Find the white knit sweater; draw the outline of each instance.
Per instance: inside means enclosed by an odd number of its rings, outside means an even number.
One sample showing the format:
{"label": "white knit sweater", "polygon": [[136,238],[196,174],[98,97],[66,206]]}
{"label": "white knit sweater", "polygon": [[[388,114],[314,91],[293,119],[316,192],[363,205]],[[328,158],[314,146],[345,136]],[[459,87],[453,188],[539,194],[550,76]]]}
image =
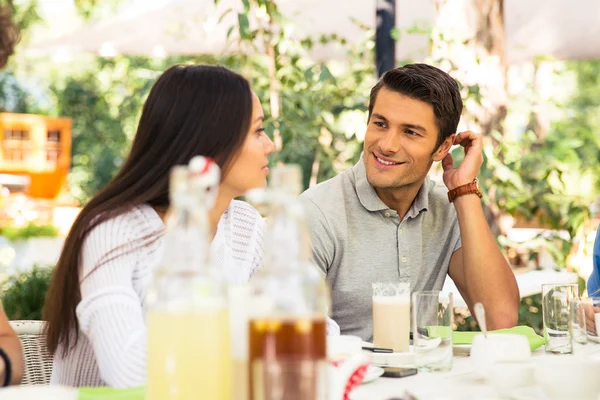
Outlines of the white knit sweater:
{"label": "white knit sweater", "polygon": [[[72,386],[109,386],[122,388],[144,385],[146,381],[147,333],[145,322],[145,296],[153,274],[164,253],[164,224],[156,212],[149,206],[139,206],[126,213],[102,223],[93,229],[86,238],[82,247],[80,259],[81,294],[82,299],[76,310],[80,331],[78,343],[62,358],[63,349],[59,347],[55,356],[51,383]],[[228,281],[232,283],[246,282],[262,261],[264,221],[256,210],[246,203],[234,200],[223,215],[211,246],[215,263],[223,272]],[[132,243],[153,233],[158,233],[160,238],[142,249],[132,250]],[[101,267],[90,273],[105,256],[107,260]]]}

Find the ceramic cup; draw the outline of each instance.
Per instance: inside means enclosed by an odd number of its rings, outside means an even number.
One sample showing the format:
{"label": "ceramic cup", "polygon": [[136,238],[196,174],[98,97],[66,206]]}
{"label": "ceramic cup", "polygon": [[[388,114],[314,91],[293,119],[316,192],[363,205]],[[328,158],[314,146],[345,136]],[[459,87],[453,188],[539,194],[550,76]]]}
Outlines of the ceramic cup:
{"label": "ceramic cup", "polygon": [[473,342],[471,350],[471,357],[474,367],[474,371],[479,377],[488,378],[491,366],[500,362],[525,362],[529,361],[531,357],[531,353],[528,340],[525,336],[516,334],[488,334],[487,338],[482,334],[475,336]]}

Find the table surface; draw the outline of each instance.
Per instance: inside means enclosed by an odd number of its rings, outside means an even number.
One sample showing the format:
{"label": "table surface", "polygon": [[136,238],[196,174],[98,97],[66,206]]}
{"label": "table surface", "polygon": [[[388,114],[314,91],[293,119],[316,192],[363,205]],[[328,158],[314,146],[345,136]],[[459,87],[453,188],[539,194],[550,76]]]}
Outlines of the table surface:
{"label": "table surface", "polygon": [[[492,386],[474,376],[471,359],[467,356],[455,356],[453,368],[450,372],[439,373],[427,372],[404,378],[379,378],[374,381],[360,385],[351,393],[350,400],[388,400],[394,398],[399,398],[407,392],[420,400],[457,400],[474,399],[498,400],[503,399]],[[589,342],[585,345],[578,345],[576,355],[556,355],[546,354],[543,347],[534,352],[532,358],[534,362],[539,361],[546,357],[571,357],[580,356],[600,357],[600,343]],[[533,400],[546,400],[539,387],[532,386],[521,391],[529,395],[521,397]]]}
{"label": "table surface", "polygon": [[[498,400],[502,399],[492,386],[474,376],[471,359],[467,356],[455,356],[453,368],[450,372],[438,373],[420,373],[414,376],[403,378],[379,378],[374,381],[360,385],[350,395],[350,400],[388,400],[401,397],[408,392],[419,400],[470,400]],[[32,387],[18,387],[3,389],[0,397],[4,400],[27,400],[31,399],[58,400],[76,400],[78,392],[76,389],[57,386],[37,386]],[[532,357],[534,362],[542,360],[546,357],[600,357],[600,344],[589,341],[588,345],[578,345],[576,355],[564,355],[560,356],[545,354],[543,347],[534,352]],[[513,398],[515,399],[540,400],[546,400],[540,388],[535,386],[531,386],[523,391],[526,395]]]}

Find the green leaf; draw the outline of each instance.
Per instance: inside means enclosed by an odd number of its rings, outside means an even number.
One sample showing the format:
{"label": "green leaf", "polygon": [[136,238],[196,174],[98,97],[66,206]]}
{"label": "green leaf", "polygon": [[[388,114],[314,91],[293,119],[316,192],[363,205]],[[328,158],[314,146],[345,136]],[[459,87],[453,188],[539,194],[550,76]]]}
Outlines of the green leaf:
{"label": "green leaf", "polygon": [[399,28],[395,27],[390,31],[390,35],[395,41],[399,41],[401,37],[401,32]]}
{"label": "green leaf", "polygon": [[227,39],[229,39],[232,33],[235,28],[235,26],[230,26],[227,31],[226,35]]}
{"label": "green leaf", "polygon": [[249,0],[242,0],[243,5],[244,7],[244,9],[247,13],[250,9],[250,4]]}
{"label": "green leaf", "polygon": [[243,39],[248,39],[251,35],[250,36],[249,22],[247,14],[243,13],[238,13],[238,20],[240,37]]}
{"label": "green leaf", "polygon": [[319,79],[321,82],[330,80],[334,78],[329,69],[323,62],[321,65],[321,72],[319,76]]}

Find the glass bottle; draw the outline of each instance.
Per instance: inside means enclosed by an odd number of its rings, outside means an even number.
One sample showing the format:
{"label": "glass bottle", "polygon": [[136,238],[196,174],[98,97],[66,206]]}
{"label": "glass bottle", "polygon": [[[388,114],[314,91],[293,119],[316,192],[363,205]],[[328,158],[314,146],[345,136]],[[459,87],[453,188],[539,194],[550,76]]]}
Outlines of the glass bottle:
{"label": "glass bottle", "polygon": [[294,164],[274,167],[267,195],[271,211],[268,217],[262,268],[257,271],[250,281],[251,293],[251,308],[249,320],[249,370],[250,400],[316,400],[325,399],[327,395],[326,362],[326,316],[329,294],[324,280],[317,268],[312,262],[310,234],[302,205],[297,198],[302,188],[300,168]]}
{"label": "glass bottle", "polygon": [[178,166],[172,169],[170,185],[170,207],[166,220],[166,232],[164,236],[164,255],[155,276],[153,287],[148,296],[148,377],[147,400],[184,400],[200,398],[208,400],[231,399],[231,360],[226,285],[210,261],[211,234],[208,213],[213,207],[220,180],[219,167],[209,158],[193,158],[188,167]]}

